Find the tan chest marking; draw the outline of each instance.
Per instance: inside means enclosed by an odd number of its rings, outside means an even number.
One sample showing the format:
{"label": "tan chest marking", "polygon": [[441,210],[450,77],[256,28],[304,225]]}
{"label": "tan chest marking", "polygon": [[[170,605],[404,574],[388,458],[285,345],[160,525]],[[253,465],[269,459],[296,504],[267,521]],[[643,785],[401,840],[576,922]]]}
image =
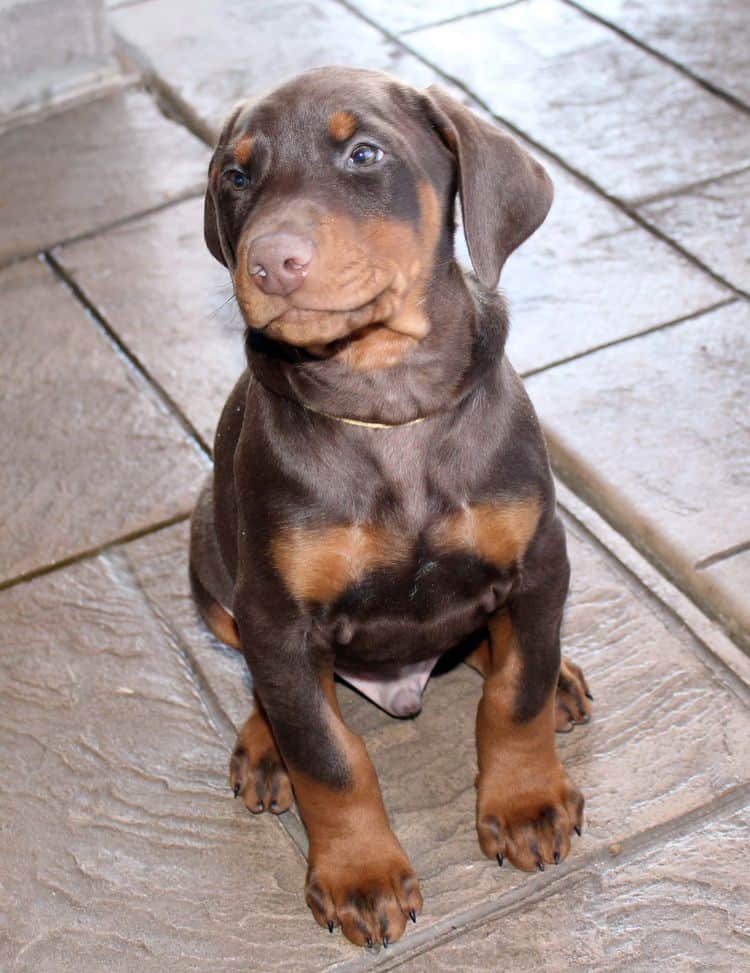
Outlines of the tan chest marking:
{"label": "tan chest marking", "polygon": [[506,568],[521,560],[534,534],[540,515],[540,506],[536,497],[502,503],[486,503],[468,506],[446,517],[435,528],[433,542],[444,550],[460,550],[473,553],[482,559],[501,568]]}
{"label": "tan chest marking", "polygon": [[294,527],[284,530],[272,541],[271,550],[273,562],[289,591],[299,600],[326,604],[335,600],[350,586],[375,569],[396,565],[408,560],[412,543],[405,536],[377,525],[366,524],[313,528]]}

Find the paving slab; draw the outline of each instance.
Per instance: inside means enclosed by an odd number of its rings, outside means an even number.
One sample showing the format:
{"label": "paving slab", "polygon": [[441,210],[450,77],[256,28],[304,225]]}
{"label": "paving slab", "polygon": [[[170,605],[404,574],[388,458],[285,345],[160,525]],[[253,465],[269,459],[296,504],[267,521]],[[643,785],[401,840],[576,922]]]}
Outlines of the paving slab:
{"label": "paving slab", "polygon": [[[339,686],[339,698],[349,724],[366,739],[394,825],[421,878],[426,906],[417,928],[420,934],[440,921],[507,894],[535,894],[562,873],[580,866],[585,858],[614,842],[693,810],[750,778],[750,758],[745,743],[750,720],[747,707],[708,670],[685,633],[666,624],[641,590],[631,590],[611,562],[580,537],[572,535],[573,591],[565,625],[565,651],[585,667],[597,702],[594,722],[558,739],[562,756],[587,798],[587,820],[583,838],[575,843],[570,862],[553,872],[531,877],[486,861],[479,852],[474,827],[474,719],[482,682],[465,665],[430,681],[422,714],[415,720],[393,720],[345,686]],[[251,703],[250,687],[239,656],[218,647],[196,622],[186,579],[187,527],[180,525],[128,544],[123,553],[155,611],[196,661],[197,668],[236,726],[245,719]]]}
{"label": "paving slab", "polygon": [[630,202],[742,168],[750,163],[750,117],[579,11],[556,0],[529,0],[511,7],[409,34],[409,44],[452,77],[458,78],[496,113],[554,152],[609,193]]}
{"label": "paving slab", "polygon": [[696,75],[750,104],[750,61],[746,53],[750,47],[750,21],[746,0],[691,0],[688,10],[683,0],[661,0],[657,3],[646,0],[578,0],[579,4],[680,64]]}
{"label": "paving slab", "polygon": [[215,138],[225,117],[238,100],[260,96],[287,79],[307,69],[335,63],[386,70],[416,84],[428,84],[433,74],[376,29],[333,0],[283,0],[272,5],[240,4],[225,0],[210,4],[180,0],[153,0],[149,2],[116,9],[111,13],[112,26],[133,57],[160,81],[191,115],[206,138]]}
{"label": "paving slab", "polygon": [[203,239],[203,200],[195,198],[55,251],[55,256],[90,299],[134,355],[177,404],[208,444],[212,444],[215,429],[223,404],[244,366],[243,323],[234,298],[229,272],[210,255]]}
{"label": "paving slab", "polygon": [[732,814],[713,819],[696,829],[670,837],[645,854],[620,865],[601,864],[569,879],[542,900],[496,917],[419,956],[388,966],[416,973],[482,972],[500,967],[519,973],[579,973],[595,970],[599,973],[640,973],[664,969],[736,973],[750,962],[750,867],[748,806]]}
{"label": "paving slab", "polygon": [[510,304],[512,322],[507,352],[516,369],[522,372],[540,368],[693,313],[727,298],[732,294],[612,205],[586,188],[558,166],[544,160],[555,186],[554,204],[542,227],[513,255],[503,269],[500,285]]}
{"label": "paving slab", "polygon": [[24,574],[188,511],[208,461],[161,403],[87,316],[80,304],[45,264],[31,258],[0,271],[0,386],[3,390],[3,419],[0,430],[4,490],[0,491],[0,517],[3,539],[0,549],[0,582]]}
{"label": "paving slab", "polygon": [[747,609],[729,591],[707,583],[704,572],[695,569],[704,560],[750,540],[750,462],[747,407],[750,396],[748,304],[742,299],[695,319],[595,353],[531,378],[527,386],[545,427],[554,464],[567,482],[629,537],[631,541],[657,559],[682,586],[725,618],[733,619],[736,632]]}
{"label": "paving slab", "polygon": [[37,123],[14,129],[0,136],[0,169],[3,173],[3,185],[0,194],[0,264],[28,254],[199,191],[204,186],[209,154],[205,146],[184,128],[164,118],[148,95],[139,91],[122,92],[71,108]]}
{"label": "paving slab", "polygon": [[661,199],[641,208],[640,212],[649,221],[737,288],[750,295],[750,169],[719,179],[677,195]]}
{"label": "paving slab", "polygon": [[227,746],[218,736],[180,654],[150,612],[119,559],[99,557],[0,593],[0,741],[4,755],[0,770],[0,968],[17,973],[166,971],[321,970],[345,951],[341,944],[310,927],[300,890],[305,871],[303,859],[275,818],[249,820],[238,813],[224,783]]}

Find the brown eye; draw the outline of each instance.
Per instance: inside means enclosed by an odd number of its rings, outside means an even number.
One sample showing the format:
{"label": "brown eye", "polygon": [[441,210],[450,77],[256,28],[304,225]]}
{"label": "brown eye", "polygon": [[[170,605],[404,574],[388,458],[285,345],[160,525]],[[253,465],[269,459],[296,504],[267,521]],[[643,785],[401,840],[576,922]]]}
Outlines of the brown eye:
{"label": "brown eye", "polygon": [[368,143],[361,143],[354,148],[351,153],[348,160],[348,166],[355,168],[362,168],[374,165],[383,158],[383,150],[378,147]]}
{"label": "brown eye", "polygon": [[241,170],[234,169],[227,172],[227,177],[231,185],[236,189],[240,191],[246,189],[249,185],[249,179]]}

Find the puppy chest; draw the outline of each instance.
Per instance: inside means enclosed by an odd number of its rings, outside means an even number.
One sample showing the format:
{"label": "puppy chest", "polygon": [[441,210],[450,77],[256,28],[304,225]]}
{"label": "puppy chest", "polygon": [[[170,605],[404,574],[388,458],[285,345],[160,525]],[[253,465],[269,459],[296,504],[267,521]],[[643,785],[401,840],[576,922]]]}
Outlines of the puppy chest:
{"label": "puppy chest", "polygon": [[468,505],[414,528],[402,524],[368,523],[285,528],[273,539],[271,552],[273,563],[289,593],[312,612],[340,610],[352,615],[430,616],[466,602],[479,601],[491,612],[498,596],[498,583],[508,579],[522,558],[536,528],[540,512],[537,499],[527,499]]}

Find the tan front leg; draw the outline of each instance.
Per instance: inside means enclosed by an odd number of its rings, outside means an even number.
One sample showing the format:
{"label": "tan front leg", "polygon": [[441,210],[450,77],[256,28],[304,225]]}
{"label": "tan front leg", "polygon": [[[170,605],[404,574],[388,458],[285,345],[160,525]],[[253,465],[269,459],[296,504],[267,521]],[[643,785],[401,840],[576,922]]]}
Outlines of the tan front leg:
{"label": "tan front leg", "polygon": [[477,782],[477,828],[481,848],[488,857],[496,857],[501,866],[506,857],[522,870],[544,869],[545,863],[559,863],[569,852],[571,831],[580,832],[584,800],[564,771],[555,749],[555,681],[537,713],[530,718],[518,718],[524,666],[533,664],[523,653],[510,613],[504,610],[491,619],[486,681],[477,716],[477,739],[479,770]]}

